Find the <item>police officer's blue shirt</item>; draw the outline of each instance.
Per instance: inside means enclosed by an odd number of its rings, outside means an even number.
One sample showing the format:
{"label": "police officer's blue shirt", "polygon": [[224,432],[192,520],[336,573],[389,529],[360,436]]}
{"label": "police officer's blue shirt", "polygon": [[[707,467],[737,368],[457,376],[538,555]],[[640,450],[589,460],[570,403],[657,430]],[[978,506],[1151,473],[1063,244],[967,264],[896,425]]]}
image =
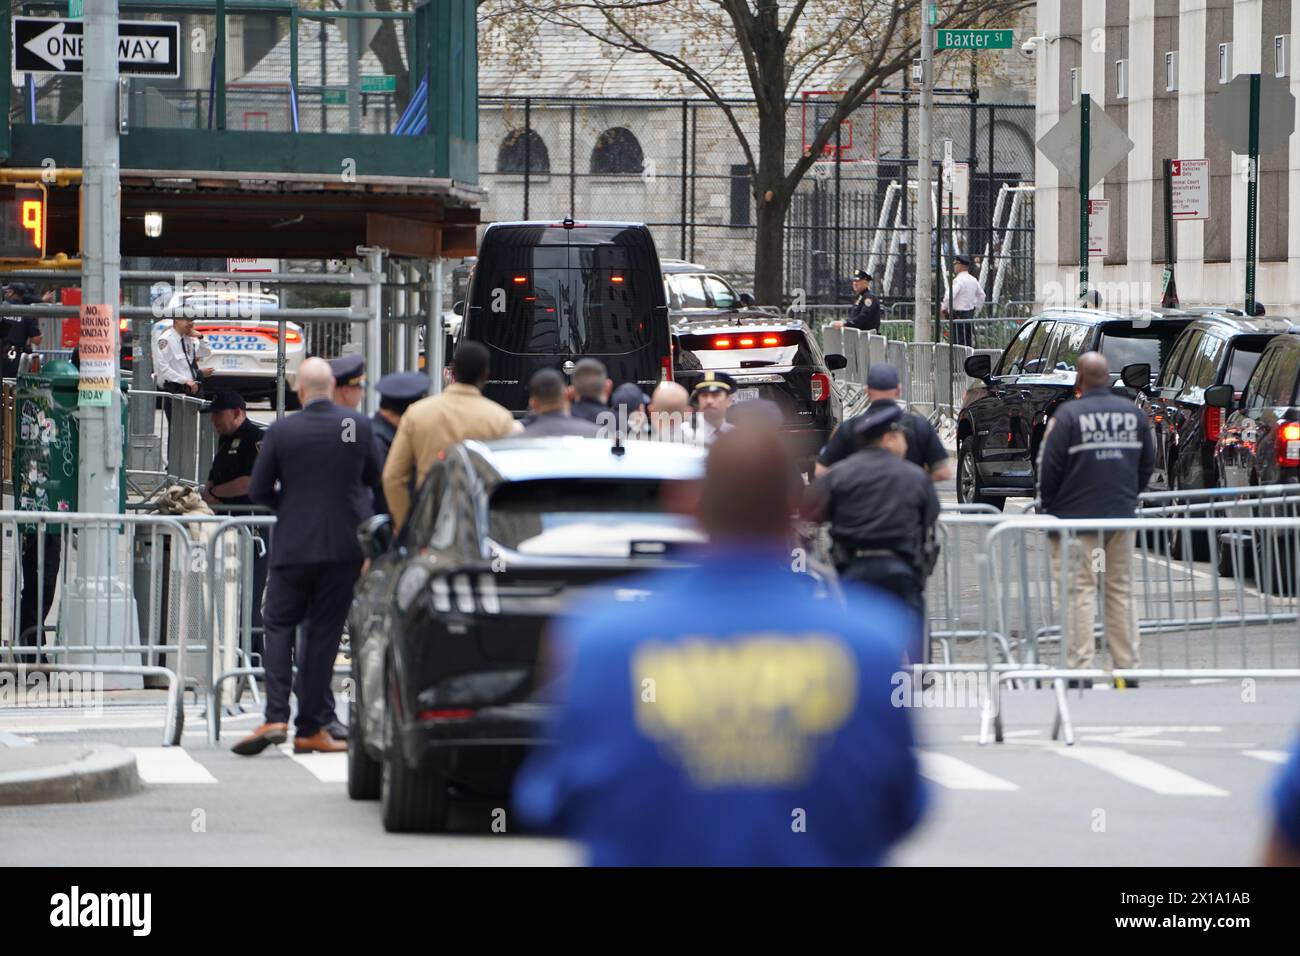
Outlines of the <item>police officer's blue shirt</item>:
{"label": "police officer's blue shirt", "polygon": [[1298,739],[1292,750],[1290,758],[1286,764],[1274,788],[1273,797],[1275,821],[1277,831],[1293,852],[1300,854],[1300,739]]}
{"label": "police officer's blue shirt", "polygon": [[890,703],[903,646],[920,624],[915,615],[889,596],[849,587],[846,607],[829,600],[813,600],[810,578],[792,571],[788,551],[758,555],[752,550],[710,551],[704,566],[686,573],[665,572],[619,583],[628,600],[589,606],[557,627],[552,648],[566,678],[556,687],[559,703],[547,736],[555,745],[541,747],[522,768],[516,783],[514,807],[530,824],[583,842],[594,865],[873,865],[881,862],[888,848],[918,822],[925,804],[907,711]]}

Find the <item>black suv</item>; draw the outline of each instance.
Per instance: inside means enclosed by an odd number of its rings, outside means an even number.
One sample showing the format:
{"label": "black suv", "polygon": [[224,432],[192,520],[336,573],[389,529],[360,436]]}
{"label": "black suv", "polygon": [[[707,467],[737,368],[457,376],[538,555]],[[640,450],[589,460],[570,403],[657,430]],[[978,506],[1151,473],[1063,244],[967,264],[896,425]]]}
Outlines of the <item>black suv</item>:
{"label": "black suv", "polygon": [[987,503],[1001,509],[1007,497],[1035,495],[1038,448],[1047,423],[1061,402],[1073,397],[1076,358],[1087,351],[1099,351],[1108,358],[1112,373],[1128,387],[1147,386],[1162,367],[1180,333],[1197,316],[1181,311],[1115,312],[1084,309],[1058,309],[1025,320],[999,358],[979,353],[966,359],[965,374],[980,381],[967,392],[958,420],[958,501],[965,503]]}
{"label": "black suv", "polygon": [[558,221],[494,223],[485,231],[472,275],[459,340],[481,341],[491,352],[490,377],[483,393],[521,417],[527,412],[527,385],[534,372],[550,367],[570,376],[579,357],[600,358],[615,384],[636,383],[646,392],[671,375],[671,342],[663,276],[652,236],[644,223]]}
{"label": "black suv", "polygon": [[838,353],[823,354],[816,337],[802,321],[750,313],[736,316],[730,321],[684,321],[673,325],[674,379],[690,390],[707,370],[725,371],[737,381],[736,402],[762,398],[773,401],[782,410],[793,451],[806,471],[811,472],[814,459],[842,417],[842,402],[830,374],[846,367],[846,357]]}
{"label": "black suv", "polygon": [[1223,421],[1223,409],[1205,402],[1206,390],[1216,385],[1230,384],[1235,397],[1240,395],[1270,341],[1277,335],[1296,331],[1289,321],[1276,318],[1250,318],[1225,312],[1206,313],[1185,328],[1158,376],[1154,388],[1139,396],[1138,404],[1148,415],[1155,441],[1155,467],[1151,482],[1151,490],[1201,489],[1220,486],[1214,456]]}

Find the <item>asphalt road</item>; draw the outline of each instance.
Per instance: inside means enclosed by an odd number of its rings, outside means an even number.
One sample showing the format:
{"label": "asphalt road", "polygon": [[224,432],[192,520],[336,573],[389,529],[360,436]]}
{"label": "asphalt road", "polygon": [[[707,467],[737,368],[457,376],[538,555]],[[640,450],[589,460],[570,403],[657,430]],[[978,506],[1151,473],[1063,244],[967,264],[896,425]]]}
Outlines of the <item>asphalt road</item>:
{"label": "asphalt road", "polygon": [[[1078,739],[1072,748],[1049,739],[1053,704],[1047,692],[1023,691],[1005,697],[1006,743],[978,745],[978,710],[965,706],[927,706],[913,710],[932,803],[924,824],[893,855],[900,865],[1061,865],[1065,866],[1246,865],[1256,862],[1268,828],[1266,793],[1295,731],[1300,683],[1260,681],[1249,703],[1240,682],[1145,684],[1140,690],[1096,690],[1069,696]],[[507,812],[505,833],[492,832],[493,803],[457,803],[450,835],[388,835],[381,828],[377,804],[350,801],[345,793],[345,756],[267,752],[256,758],[239,758],[226,749],[238,730],[259,722],[256,713],[233,718],[220,749],[209,749],[198,713],[190,705],[183,748],[160,748],[161,708],[153,702],[106,706],[101,716],[49,711],[0,711],[0,732],[24,740],[99,740],[136,748],[146,789],[137,795],[103,803],[0,809],[0,832],[7,864],[239,865],[571,865],[582,861],[580,850],[568,843],[514,833]]]}

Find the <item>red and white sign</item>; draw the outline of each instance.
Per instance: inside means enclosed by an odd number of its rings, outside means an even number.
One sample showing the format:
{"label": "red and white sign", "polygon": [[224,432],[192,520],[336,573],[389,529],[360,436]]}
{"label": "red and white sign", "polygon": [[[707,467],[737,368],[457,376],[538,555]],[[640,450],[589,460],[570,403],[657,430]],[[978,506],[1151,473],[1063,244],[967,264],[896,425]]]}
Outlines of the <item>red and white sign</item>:
{"label": "red and white sign", "polygon": [[1089,256],[1100,256],[1104,258],[1110,254],[1109,243],[1109,200],[1089,200],[1088,247]]}
{"label": "red and white sign", "polygon": [[233,273],[253,273],[272,274],[277,272],[279,267],[279,260],[272,258],[227,258],[227,271]]}
{"label": "red and white sign", "polygon": [[1172,199],[1171,212],[1173,220],[1206,220],[1210,218],[1209,160],[1205,159],[1172,160],[1171,165]]}
{"label": "red and white sign", "polygon": [[108,406],[111,402],[111,394],[116,385],[115,352],[117,325],[114,316],[114,307],[109,304],[82,304],[80,308],[79,352],[80,366],[78,406]]}

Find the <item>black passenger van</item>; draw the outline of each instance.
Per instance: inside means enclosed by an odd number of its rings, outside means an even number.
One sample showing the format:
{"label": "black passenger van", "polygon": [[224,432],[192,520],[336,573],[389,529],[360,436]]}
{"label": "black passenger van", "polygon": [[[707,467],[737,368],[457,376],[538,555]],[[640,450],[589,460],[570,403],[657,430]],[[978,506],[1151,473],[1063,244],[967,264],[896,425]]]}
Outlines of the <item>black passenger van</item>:
{"label": "black passenger van", "polygon": [[527,412],[529,378],[540,368],[555,367],[569,378],[578,359],[591,356],[602,361],[615,385],[634,382],[648,393],[659,381],[672,378],[672,351],[663,275],[652,236],[643,223],[561,221],[492,223],[484,233],[470,286],[459,340],[479,340],[491,350],[491,365],[485,394],[520,416]]}

